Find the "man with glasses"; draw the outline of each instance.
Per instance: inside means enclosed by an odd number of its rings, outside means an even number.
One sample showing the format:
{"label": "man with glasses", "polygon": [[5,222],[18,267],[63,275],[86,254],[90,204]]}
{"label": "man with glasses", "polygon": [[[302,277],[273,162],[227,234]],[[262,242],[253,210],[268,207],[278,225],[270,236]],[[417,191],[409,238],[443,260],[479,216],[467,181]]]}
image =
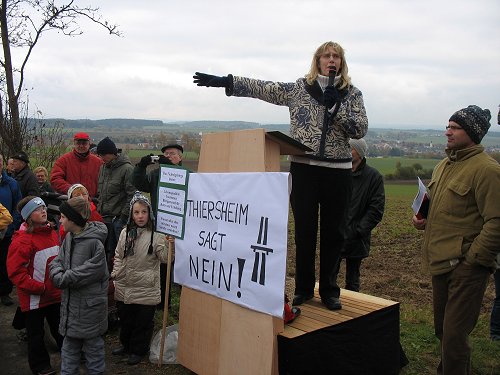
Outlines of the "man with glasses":
{"label": "man with glasses", "polygon": [[99,157],[90,152],[90,138],[88,134],[83,132],[79,132],[74,135],[73,140],[73,150],[61,156],[55,163],[51,171],[50,182],[55,191],[61,194],[66,194],[70,186],[76,183],[80,183],[86,187],[91,198],[96,197],[97,191],[97,181],[100,167],[103,163]]}
{"label": "man with glasses", "polygon": [[411,218],[416,229],[425,230],[422,248],[423,263],[432,275],[434,321],[435,333],[441,343],[441,360],[436,373],[446,375],[463,375],[471,373],[471,349],[468,342],[468,336],[477,323],[482,301],[490,274],[496,269],[495,259],[500,250],[500,166],[495,160],[485,153],[484,148],[480,143],[490,127],[491,114],[489,110],[472,105],[454,113],[449,120],[449,124],[446,128],[447,145],[446,150],[447,157],[436,166],[428,187],[430,194],[430,205],[427,218],[423,219]]}

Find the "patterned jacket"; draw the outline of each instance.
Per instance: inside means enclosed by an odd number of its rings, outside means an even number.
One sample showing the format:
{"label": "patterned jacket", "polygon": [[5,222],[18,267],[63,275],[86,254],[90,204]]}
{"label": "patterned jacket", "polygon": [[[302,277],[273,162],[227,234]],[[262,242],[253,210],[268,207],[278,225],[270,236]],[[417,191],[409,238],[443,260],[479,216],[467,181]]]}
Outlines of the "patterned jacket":
{"label": "patterned jacket", "polygon": [[424,265],[430,271],[431,275],[439,275],[453,270],[459,262],[464,260],[473,265],[479,265],[496,270],[496,257],[500,250],[500,188],[500,165],[484,152],[484,146],[477,145],[472,147],[454,152],[446,150],[448,157],[440,162],[435,168],[430,182],[428,186],[430,193],[430,206],[425,228],[422,250]]}
{"label": "patterned jacket", "polygon": [[341,100],[340,104],[329,118],[328,126],[324,128],[325,108],[323,100],[323,92],[316,81],[312,86],[308,84],[304,78],[299,79],[295,82],[285,83],[266,81],[228,75],[233,85],[226,89],[226,94],[241,97],[253,97],[274,104],[288,107],[290,115],[290,133],[291,137],[309,147],[314,151],[308,157],[315,159],[334,162],[351,162],[351,148],[348,142],[350,138],[360,139],[366,134],[368,127],[368,122],[361,92],[354,85],[340,91]]}

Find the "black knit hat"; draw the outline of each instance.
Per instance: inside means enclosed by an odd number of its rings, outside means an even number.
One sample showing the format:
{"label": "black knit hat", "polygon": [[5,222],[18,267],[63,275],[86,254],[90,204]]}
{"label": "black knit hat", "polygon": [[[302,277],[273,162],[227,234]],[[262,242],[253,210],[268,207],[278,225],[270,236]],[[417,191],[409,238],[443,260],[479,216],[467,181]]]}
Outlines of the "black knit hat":
{"label": "black knit hat", "polygon": [[97,146],[97,150],[96,151],[98,155],[102,155],[111,154],[117,155],[118,154],[118,150],[115,144],[109,137],[106,137],[100,141]]}
{"label": "black knit hat", "polygon": [[23,151],[19,151],[10,157],[10,158],[20,160],[26,163],[29,163],[29,159],[28,155],[24,152]]}
{"label": "black knit hat", "polygon": [[479,144],[487,132],[490,127],[491,114],[488,109],[482,109],[475,105],[470,105],[466,108],[460,109],[451,116],[449,120],[454,122],[461,126],[469,136],[474,143]]}

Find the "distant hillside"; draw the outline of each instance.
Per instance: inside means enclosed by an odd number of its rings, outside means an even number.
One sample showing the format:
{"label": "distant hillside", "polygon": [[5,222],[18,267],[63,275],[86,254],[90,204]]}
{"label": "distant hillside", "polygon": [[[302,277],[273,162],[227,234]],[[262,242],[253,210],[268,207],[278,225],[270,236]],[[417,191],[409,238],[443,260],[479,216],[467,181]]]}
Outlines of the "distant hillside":
{"label": "distant hillside", "polygon": [[131,119],[102,119],[96,120],[84,119],[72,120],[56,118],[44,119],[43,122],[48,126],[52,126],[58,122],[62,122],[65,129],[98,129],[107,128],[132,129],[134,130],[143,129],[152,131],[187,130],[194,133],[215,131],[224,131],[259,128],[264,128],[267,130],[277,130],[288,133],[289,128],[289,124],[261,124],[253,122],[239,121],[188,121],[166,122],[159,120]]}

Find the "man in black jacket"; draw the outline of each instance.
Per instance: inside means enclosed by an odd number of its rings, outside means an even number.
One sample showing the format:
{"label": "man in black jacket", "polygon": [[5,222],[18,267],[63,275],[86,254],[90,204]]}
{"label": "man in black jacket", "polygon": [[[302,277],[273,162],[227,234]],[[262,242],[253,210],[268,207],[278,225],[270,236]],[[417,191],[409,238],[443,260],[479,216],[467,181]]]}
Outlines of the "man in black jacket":
{"label": "man in black jacket", "polygon": [[10,157],[13,161],[14,172],[12,177],[17,181],[21,191],[23,197],[30,196],[28,195],[37,196],[40,194],[38,182],[35,175],[32,171],[29,166],[29,159],[27,154],[23,151],[19,151]]}
{"label": "man in black jacket", "polygon": [[[154,155],[150,154],[142,157],[139,163],[134,168],[132,176],[132,183],[138,190],[149,193],[151,197],[151,202],[155,216],[157,215],[158,192],[159,168],[155,168],[147,173],[146,170],[148,166],[156,162],[150,157]],[[160,164],[182,165],[183,147],[177,144],[169,144],[161,148],[162,154],[157,161]]]}
{"label": "man in black jacket", "polygon": [[[383,179],[382,175],[376,170],[366,164],[367,145],[365,139],[351,139],[349,142],[352,149],[352,165],[353,187],[350,204],[347,215],[347,224],[344,239],[344,244],[341,253],[341,257],[346,259],[346,289],[356,291],[360,291],[360,268],[362,259],[368,257],[370,248],[371,232],[382,219],[384,211],[385,201],[385,195]],[[340,268],[340,260],[336,268],[334,276],[336,281]]]}

